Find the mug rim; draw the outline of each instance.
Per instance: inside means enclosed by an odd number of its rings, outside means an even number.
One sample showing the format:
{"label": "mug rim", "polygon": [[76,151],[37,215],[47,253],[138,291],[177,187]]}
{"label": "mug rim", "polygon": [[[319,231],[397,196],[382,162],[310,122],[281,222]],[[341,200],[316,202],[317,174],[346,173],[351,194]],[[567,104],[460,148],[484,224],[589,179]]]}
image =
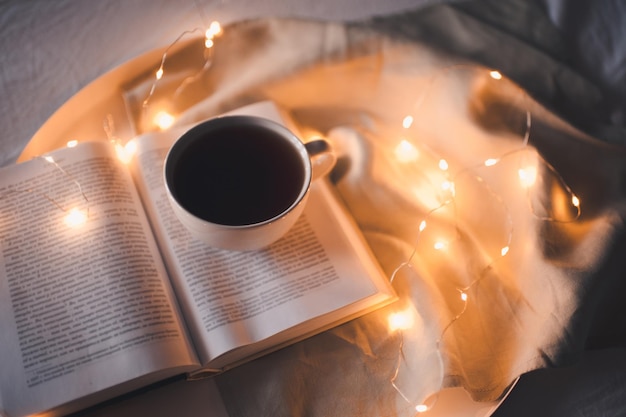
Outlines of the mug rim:
{"label": "mug rim", "polygon": [[[300,204],[308,193],[312,180],[312,168],[310,158],[303,142],[290,130],[280,123],[264,117],[249,115],[221,115],[203,121],[193,126],[178,137],[170,147],[164,160],[163,169],[163,178],[167,193],[171,200],[189,216],[204,224],[230,229],[251,229],[275,222],[288,215]],[[175,157],[180,155],[190,144],[201,136],[221,127],[236,125],[238,121],[243,124],[252,125],[268,129],[276,133],[282,138],[287,140],[297,151],[304,165],[304,173],[305,177],[298,195],[289,206],[271,218],[262,221],[246,224],[234,225],[219,223],[202,218],[188,210],[179,200],[169,184],[173,174],[170,161]]]}

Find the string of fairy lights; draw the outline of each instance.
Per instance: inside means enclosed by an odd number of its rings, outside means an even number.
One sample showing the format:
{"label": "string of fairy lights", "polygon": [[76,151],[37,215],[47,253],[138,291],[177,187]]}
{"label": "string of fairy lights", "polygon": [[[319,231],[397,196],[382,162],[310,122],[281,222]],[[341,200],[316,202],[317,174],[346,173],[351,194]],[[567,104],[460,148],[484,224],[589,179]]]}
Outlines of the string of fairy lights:
{"label": "string of fairy lights", "polygon": [[[70,181],[74,183],[84,203],[85,208],[75,207],[66,207],[55,198],[47,193],[32,188],[22,189],[12,188],[0,195],[0,200],[12,194],[19,193],[27,193],[39,195],[60,210],[65,213],[64,222],[68,227],[75,228],[84,225],[89,218],[89,200],[77,178],[61,166],[52,155],[44,155],[38,157],[60,172]],[[117,157],[122,163],[129,164],[136,150],[136,142],[131,139],[125,143],[116,135],[113,117],[109,113],[103,122],[103,129],[109,142],[114,145]],[[165,72],[164,67],[170,51],[185,37],[202,30],[198,28],[182,32],[163,52],[159,66],[155,73],[154,80],[148,93],[142,104],[143,109],[148,107],[157,87]],[[210,66],[213,46],[216,38],[222,34],[222,28],[219,22],[213,20],[204,32],[205,36],[205,49],[207,53],[204,66],[201,71],[206,71]],[[153,121],[154,125],[161,130],[169,128],[175,122],[175,117],[169,113],[162,111],[157,113]],[[65,144],[69,148],[77,147],[78,141],[72,139]],[[183,84],[190,80],[186,79]]]}
{"label": "string of fairy lights", "polygon": [[[403,268],[413,268],[415,259],[419,255],[418,244],[431,226],[431,222],[444,208],[456,206],[459,179],[470,178],[487,192],[506,214],[505,231],[498,253],[493,254],[491,260],[470,283],[455,289],[462,303],[460,308],[442,328],[435,343],[435,349],[439,370],[440,389],[444,386],[445,366],[441,348],[445,335],[465,313],[471,300],[471,292],[481,281],[494,264],[509,255],[514,234],[514,223],[506,203],[500,195],[490,187],[484,176],[477,173],[480,169],[489,169],[503,163],[512,156],[533,150],[529,145],[531,126],[531,112],[526,110],[525,130],[522,137],[521,145],[515,149],[486,159],[475,165],[463,167],[456,172],[451,172],[449,161],[424,145],[431,158],[436,161],[440,183],[433,183],[434,192],[441,196],[438,205],[428,210],[420,220],[411,255],[393,271],[390,277],[392,283]],[[388,323],[389,331],[400,335],[401,340],[395,369],[391,378],[390,383],[401,398],[419,413],[432,409],[436,400],[436,396],[417,402],[396,383],[401,369],[404,353],[403,332],[410,330],[414,323],[413,312],[398,311],[390,314]],[[57,163],[51,155],[41,157],[75,184],[87,208],[84,210],[65,207],[50,196],[39,193],[66,214],[65,223],[70,227],[76,227],[84,224],[89,218],[89,201],[78,180]],[[533,152],[535,159],[556,178],[567,195],[575,213],[571,218],[561,219],[538,212],[530,205],[530,211],[538,219],[545,221],[576,221],[581,215],[580,200],[560,176],[555,168],[537,152]],[[200,32],[198,28],[181,33],[164,51],[149,91],[142,103],[143,110],[149,107],[159,83],[166,74],[165,65],[172,48],[186,36]],[[130,162],[135,151],[135,142],[131,140],[124,144],[115,134],[114,120],[109,115],[102,125],[109,141],[114,144],[119,159],[124,163]],[[420,154],[414,144],[402,138],[396,143],[395,154],[399,164],[418,164]],[[223,33],[221,25],[214,20],[205,31],[205,64],[201,71],[206,71],[211,67],[212,50],[218,37]],[[517,171],[521,187],[528,192],[534,186],[538,173],[537,166],[520,167]],[[176,119],[175,115],[162,111],[157,112],[153,122],[158,129],[165,130],[172,126]],[[435,251],[446,251],[449,241],[435,239],[431,249]],[[410,129],[415,121],[414,116],[405,116],[401,122],[404,129]],[[503,77],[498,71],[487,71],[492,80],[499,80]],[[416,108],[423,104],[424,94],[416,102]],[[36,190],[12,190],[9,192],[37,192]],[[69,141],[67,147],[76,146],[76,141]],[[190,80],[186,79],[177,90],[178,91]],[[441,71],[434,77],[440,77],[446,71]]]}
{"label": "string of fairy lights", "polygon": [[[59,210],[64,213],[63,221],[66,226],[73,228],[85,224],[89,216],[89,200],[77,178],[65,169],[50,155],[38,157],[49,165],[54,167],[58,171],[69,181],[74,184],[83,202],[85,207],[82,209],[78,207],[68,207],[53,196],[36,188],[10,188],[5,192],[0,195],[0,200],[8,197],[14,194],[31,194],[36,195],[46,200]],[[77,144],[73,141],[68,143],[68,147],[72,147]]]}
{"label": "string of fairy lights", "polygon": [[[147,96],[143,101],[142,108],[145,116],[151,100],[155,93],[158,84],[164,75],[165,69],[164,69],[169,52],[185,37],[200,32],[204,32],[205,37],[204,44],[205,48],[204,65],[195,76],[186,77],[174,92],[174,98],[184,90],[185,86],[191,83],[209,69],[212,62],[213,52],[215,41],[222,33],[222,28],[220,23],[213,20],[205,31],[199,28],[185,31],[178,36],[163,52],[159,66],[155,73],[155,78],[152,83]],[[164,130],[172,126],[175,121],[175,116],[164,110],[160,110],[155,114],[153,122],[159,129]]]}
{"label": "string of fairy lights", "polygon": [[[525,109],[525,128],[521,145],[517,148],[487,159],[473,166],[464,167],[454,174],[449,171],[450,165],[446,159],[438,155],[425,145],[421,144],[432,157],[436,159],[438,168],[443,175],[443,179],[439,185],[440,189],[446,192],[439,205],[426,212],[419,224],[412,252],[406,261],[402,262],[392,273],[390,279],[392,283],[403,268],[414,268],[414,261],[418,253],[418,243],[429,226],[431,219],[446,207],[456,205],[456,184],[461,176],[473,176],[475,184],[481,185],[493,199],[502,207],[506,214],[506,231],[504,241],[499,251],[482,270],[468,285],[455,287],[462,306],[442,328],[435,342],[435,352],[439,369],[439,388],[433,395],[418,402],[411,399],[409,394],[396,383],[402,366],[404,345],[403,332],[410,331],[414,324],[413,311],[408,310],[392,313],[388,319],[390,332],[398,332],[401,338],[397,363],[390,383],[404,401],[412,406],[418,414],[428,411],[436,404],[439,393],[444,384],[445,368],[441,347],[445,335],[461,318],[466,313],[470,300],[470,291],[478,285],[495,264],[510,253],[514,232],[514,222],[507,205],[501,195],[494,191],[484,177],[475,173],[478,169],[495,167],[514,155],[532,151],[535,158],[556,180],[568,197],[569,203],[574,211],[573,216],[562,218],[549,214],[538,213],[530,202],[531,198],[527,195],[530,213],[538,220],[553,222],[575,222],[581,217],[580,200],[551,164],[537,152],[529,147],[531,127],[531,112]],[[404,139],[396,146],[396,156],[399,163],[417,163],[420,153],[414,145]],[[517,172],[520,185],[528,193],[535,184],[538,174],[537,165],[520,166]],[[431,248],[436,251],[446,250],[449,242],[436,238]],[[412,116],[406,116],[401,123],[405,129],[409,129],[415,120]],[[431,81],[450,70],[461,68],[463,66],[453,66],[435,74]],[[494,80],[502,80],[500,72],[491,70],[488,75]],[[416,108],[423,103],[424,94],[417,100]]]}

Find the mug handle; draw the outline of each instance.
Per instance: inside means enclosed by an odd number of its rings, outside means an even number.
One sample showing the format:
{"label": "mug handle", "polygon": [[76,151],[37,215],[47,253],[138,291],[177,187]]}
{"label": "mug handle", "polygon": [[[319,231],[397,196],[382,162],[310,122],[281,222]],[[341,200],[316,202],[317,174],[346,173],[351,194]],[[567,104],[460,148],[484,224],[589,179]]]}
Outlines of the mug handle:
{"label": "mug handle", "polygon": [[337,160],[336,155],[329,142],[323,139],[318,138],[310,141],[304,144],[311,161],[312,171],[312,181],[313,181],[329,173],[335,165]]}

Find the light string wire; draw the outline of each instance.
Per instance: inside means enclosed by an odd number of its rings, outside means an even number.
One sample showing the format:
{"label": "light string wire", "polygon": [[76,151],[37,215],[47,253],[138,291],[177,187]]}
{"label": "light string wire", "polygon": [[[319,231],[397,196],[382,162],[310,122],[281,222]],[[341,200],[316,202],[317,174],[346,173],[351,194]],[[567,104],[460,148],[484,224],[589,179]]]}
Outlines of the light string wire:
{"label": "light string wire", "polygon": [[[441,349],[444,337],[453,326],[467,311],[469,300],[468,292],[486,277],[495,264],[502,259],[509,253],[514,233],[514,227],[512,215],[502,196],[495,192],[481,176],[474,172],[481,168],[495,166],[507,158],[522,152],[528,152],[532,120],[530,109],[525,108],[525,129],[520,147],[503,153],[498,158],[490,158],[481,163],[465,167],[460,170],[453,176],[448,176],[447,183],[447,188],[451,191],[449,197],[438,206],[426,212],[420,223],[412,251],[408,258],[395,268],[390,277],[390,282],[393,283],[398,273],[404,268],[413,268],[413,262],[418,253],[418,247],[422,233],[426,230],[429,220],[445,207],[451,204],[457,211],[455,185],[461,176],[472,176],[478,184],[482,185],[505,211],[507,228],[506,244],[501,247],[500,254],[492,259],[468,285],[456,288],[463,303],[461,309],[443,327],[435,344],[435,352],[438,363],[438,370],[439,390],[429,397],[429,404],[423,403],[415,404],[397,383],[405,355],[405,347],[403,329],[399,328],[400,341],[397,364],[390,381],[392,386],[403,400],[415,407],[415,411],[419,413],[430,410],[436,403],[445,378],[445,368],[443,356]],[[554,222],[575,222],[581,217],[580,201],[552,164],[547,161],[540,153],[535,151],[534,154],[538,160],[557,180],[560,185],[571,198],[571,203],[576,212],[572,218],[564,220],[556,218],[550,215],[542,215],[538,214],[531,202],[530,194],[531,186],[526,187],[527,200],[531,214],[538,220]],[[437,80],[451,71],[466,68],[477,69],[466,65],[453,65],[442,70],[433,75],[416,101],[414,107],[418,109],[423,103],[425,97]],[[439,158],[441,171],[448,171],[447,161],[443,158]],[[503,76],[497,71],[490,71],[489,75],[495,80],[500,80]],[[437,153],[424,144],[422,144],[433,157]],[[458,220],[458,215],[454,215],[456,230],[459,231]],[[409,121],[404,127],[409,128],[413,120],[412,115]],[[528,99],[522,89],[523,99]],[[520,168],[519,175],[523,175]]]}
{"label": "light string wire", "polygon": [[81,184],[75,176],[71,174],[66,170],[52,157],[48,155],[49,156],[42,156],[45,161],[54,165],[54,167],[67,177],[70,181],[74,183],[78,190],[83,200],[89,205],[89,200],[87,196],[83,190],[83,188]]}
{"label": "light string wire", "polygon": [[0,199],[6,198],[13,194],[20,193],[24,193],[36,195],[48,201],[59,210],[67,214],[64,220],[68,226],[73,227],[84,224],[90,217],[90,202],[81,184],[76,177],[65,169],[50,155],[37,156],[47,164],[51,165],[73,183],[85,204],[85,210],[84,212],[76,207],[69,208],[59,202],[58,199],[54,198],[47,193],[39,191],[33,188],[11,188],[0,195]]}
{"label": "light string wire", "polygon": [[169,45],[162,54],[159,66],[155,73],[155,80],[152,82],[151,87],[146,98],[142,101],[142,108],[145,110],[156,91],[157,86],[159,82],[162,78],[164,74],[164,69],[167,58],[170,51],[173,48],[185,37],[201,31],[201,28],[194,28],[192,29],[183,31],[173,42],[169,44]]}
{"label": "light string wire", "polygon": [[[204,32],[205,36],[204,44],[206,53],[204,57],[204,62],[202,67],[193,75],[186,77],[175,90],[172,98],[175,99],[181,94],[187,86],[201,77],[205,72],[209,70],[212,64],[214,46],[216,38],[222,35],[223,31],[221,25],[218,21],[213,21],[207,26],[207,30],[198,27],[184,31],[166,48],[161,57],[159,66],[155,73],[151,86],[147,95],[142,104],[143,115],[146,116],[150,102],[154,96],[158,85],[165,73],[165,65],[171,50],[185,37],[200,32]],[[205,19],[198,5],[196,4],[202,19]],[[164,126],[158,127],[169,127],[169,122]]]}
{"label": "light string wire", "polygon": [[[46,193],[38,191],[32,187],[23,189],[11,188],[0,194],[0,199],[6,198],[15,193],[27,193],[37,195],[48,201],[61,211],[67,213],[65,222],[68,226],[75,227],[83,224],[90,218],[90,202],[79,180],[64,168],[50,155],[36,156],[53,166],[74,184],[85,203],[86,207],[84,212],[75,207],[71,208],[66,207],[55,198]],[[115,133],[115,126],[112,114],[108,114],[103,122],[103,129],[109,141],[115,145],[118,157],[123,163],[128,163],[134,152],[134,140],[122,145],[121,140]],[[195,28],[190,30],[183,31],[165,50],[161,57],[159,66],[156,72],[155,77],[148,94],[142,103],[142,107],[145,111],[156,91],[157,85],[164,75],[164,68],[170,51],[186,36],[199,32],[201,28]],[[213,21],[205,32],[205,46],[208,53],[204,63],[199,75],[210,67],[214,39],[222,34],[222,28],[218,21]],[[180,94],[192,77],[187,77],[176,90],[176,94]],[[67,143],[67,147],[76,147],[77,141],[73,140]],[[204,22],[205,17],[195,0],[194,2]]]}

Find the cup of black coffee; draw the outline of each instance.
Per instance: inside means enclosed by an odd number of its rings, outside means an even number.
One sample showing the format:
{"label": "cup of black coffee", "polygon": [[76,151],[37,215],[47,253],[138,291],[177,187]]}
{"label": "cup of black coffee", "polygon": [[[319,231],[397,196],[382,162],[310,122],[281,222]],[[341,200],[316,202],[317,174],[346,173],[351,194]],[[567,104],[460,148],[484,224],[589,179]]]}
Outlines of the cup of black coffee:
{"label": "cup of black coffee", "polygon": [[301,214],[307,199],[311,182],[329,172],[335,162],[335,156],[329,144],[322,138],[303,144],[300,139],[284,126],[271,120],[255,116],[235,115],[212,118],[199,124],[187,131],[173,144],[165,160],[164,175],[168,197],[177,217],[192,235],[212,246],[234,250],[251,250],[263,248],[277,240],[291,228]]}

